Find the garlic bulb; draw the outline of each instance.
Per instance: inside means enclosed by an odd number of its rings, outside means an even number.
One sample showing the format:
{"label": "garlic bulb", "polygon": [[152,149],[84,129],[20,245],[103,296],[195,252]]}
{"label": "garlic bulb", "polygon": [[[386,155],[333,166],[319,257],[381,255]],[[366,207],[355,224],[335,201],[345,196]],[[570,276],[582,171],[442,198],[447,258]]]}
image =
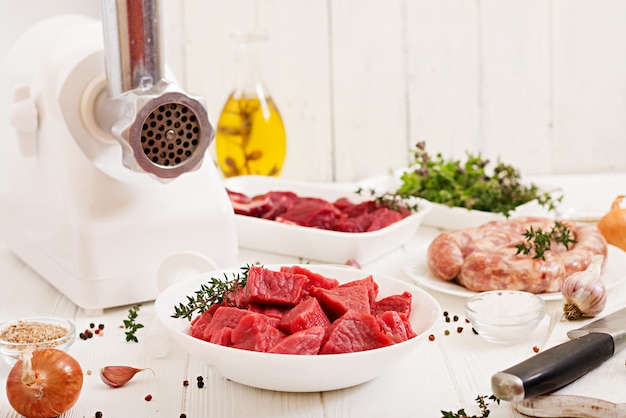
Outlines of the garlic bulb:
{"label": "garlic bulb", "polygon": [[605,286],[601,279],[602,267],[604,256],[600,255],[595,255],[592,259],[591,263],[586,270],[574,273],[565,279],[562,288],[562,293],[564,300],[564,304],[563,309],[565,318],[569,320],[584,317],[592,317],[602,312],[605,308],[607,299]]}

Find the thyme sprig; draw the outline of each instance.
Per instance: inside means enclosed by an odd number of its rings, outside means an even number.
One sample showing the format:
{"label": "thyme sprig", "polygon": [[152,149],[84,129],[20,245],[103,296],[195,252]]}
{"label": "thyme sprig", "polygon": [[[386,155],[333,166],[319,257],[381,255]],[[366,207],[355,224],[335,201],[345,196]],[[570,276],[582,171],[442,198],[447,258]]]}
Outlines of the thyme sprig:
{"label": "thyme sprig", "polygon": [[488,399],[494,401],[499,405],[501,400],[492,394],[491,396],[480,395],[475,399],[481,411],[481,416],[474,415],[470,416],[466,413],[464,409],[460,409],[455,413],[451,411],[441,411],[442,415],[442,418],[459,418],[463,417],[470,418],[485,418],[489,416],[491,411],[488,408],[489,403],[486,400]]}
{"label": "thyme sprig", "polygon": [[417,212],[419,209],[419,203],[411,202],[408,198],[401,196],[396,193],[386,192],[382,193],[378,192],[374,189],[368,189],[366,190],[359,186],[355,192],[356,194],[363,195],[368,193],[372,199],[378,206],[387,208],[393,210],[401,210],[405,208],[413,212]]}
{"label": "thyme sprig", "polygon": [[245,287],[249,271],[251,266],[247,265],[238,273],[233,273],[230,279],[225,272],[223,279],[216,277],[209,278],[207,283],[203,283],[197,291],[195,291],[193,296],[187,296],[187,304],[181,303],[174,307],[174,314],[170,316],[173,318],[184,318],[191,320],[195,312],[202,313],[208,310],[212,305],[219,304],[225,301],[230,301],[230,295],[235,292]]}
{"label": "thyme sprig", "polygon": [[425,148],[425,141],[417,142],[413,154],[413,159],[407,171],[401,175],[402,185],[393,193],[400,198],[419,197],[435,203],[456,207],[502,214],[508,217],[517,206],[536,199],[539,204],[550,211],[554,210],[557,204],[564,196],[554,197],[549,193],[541,192],[535,184],[526,185],[522,183],[519,170],[500,161],[490,171],[490,161],[479,154],[467,153],[465,163],[459,160],[445,159],[440,152],[434,156],[429,155]]}
{"label": "thyme sprig", "polygon": [[523,234],[525,241],[514,245],[517,250],[516,255],[523,254],[528,255],[534,250],[534,254],[532,258],[545,260],[545,253],[550,250],[553,241],[564,245],[567,250],[571,244],[575,244],[576,240],[572,236],[571,231],[567,225],[557,220],[549,232],[545,232],[540,228],[534,230],[532,226],[527,229]]}
{"label": "thyme sprig", "polygon": [[137,339],[136,333],[139,329],[144,328],[143,324],[136,322],[141,305],[142,304],[136,304],[128,310],[128,319],[123,320],[124,326],[126,330],[125,333],[127,342],[138,342],[138,337]]}

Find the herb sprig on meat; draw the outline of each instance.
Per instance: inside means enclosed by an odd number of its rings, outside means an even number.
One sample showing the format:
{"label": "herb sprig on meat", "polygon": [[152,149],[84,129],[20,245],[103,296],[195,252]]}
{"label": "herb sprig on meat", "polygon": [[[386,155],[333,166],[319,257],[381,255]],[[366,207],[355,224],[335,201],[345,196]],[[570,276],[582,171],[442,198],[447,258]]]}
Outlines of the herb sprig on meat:
{"label": "herb sprig on meat", "polygon": [[187,304],[181,303],[174,307],[174,314],[170,316],[173,318],[184,318],[191,320],[195,312],[202,313],[206,311],[213,305],[228,301],[231,294],[245,287],[250,267],[250,265],[245,265],[239,273],[233,273],[230,279],[225,272],[223,279],[216,277],[210,277],[206,283],[201,284],[200,289],[194,292],[194,296],[187,296]]}
{"label": "herb sprig on meat", "polygon": [[508,217],[511,211],[520,205],[535,199],[549,210],[553,210],[562,196],[556,199],[546,192],[541,192],[535,184],[525,185],[521,183],[521,175],[517,169],[500,161],[495,166],[491,175],[487,170],[490,161],[478,154],[467,153],[467,160],[463,163],[458,160],[447,160],[439,153],[434,156],[429,155],[425,149],[425,141],[417,143],[413,155],[414,159],[409,168],[401,177],[403,183],[394,194],[401,198],[420,197],[429,201],[450,206],[503,214]]}
{"label": "herb sprig on meat", "polygon": [[571,244],[575,244],[576,242],[572,235],[571,231],[567,225],[557,220],[549,232],[545,232],[540,228],[534,230],[532,226],[526,230],[523,234],[525,241],[514,245],[517,250],[516,255],[519,254],[529,255],[533,250],[534,254],[532,258],[545,260],[545,253],[551,249],[551,245],[553,241],[564,245],[567,250]]}

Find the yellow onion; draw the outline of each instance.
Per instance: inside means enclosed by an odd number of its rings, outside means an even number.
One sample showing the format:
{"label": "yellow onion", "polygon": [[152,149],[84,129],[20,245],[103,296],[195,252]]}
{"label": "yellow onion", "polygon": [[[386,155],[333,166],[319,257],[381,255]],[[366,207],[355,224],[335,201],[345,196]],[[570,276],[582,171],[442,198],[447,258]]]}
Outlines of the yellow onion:
{"label": "yellow onion", "polygon": [[604,258],[604,255],[594,255],[591,263],[586,270],[573,273],[565,279],[562,288],[562,293],[564,300],[563,312],[566,319],[577,319],[583,317],[592,317],[597,315],[604,310],[607,301],[606,288],[601,279],[602,266]]}
{"label": "yellow onion", "polygon": [[619,195],[612,204],[611,210],[600,219],[597,225],[597,227],[608,243],[626,251],[626,208],[621,208],[620,203],[626,197],[623,195]]}

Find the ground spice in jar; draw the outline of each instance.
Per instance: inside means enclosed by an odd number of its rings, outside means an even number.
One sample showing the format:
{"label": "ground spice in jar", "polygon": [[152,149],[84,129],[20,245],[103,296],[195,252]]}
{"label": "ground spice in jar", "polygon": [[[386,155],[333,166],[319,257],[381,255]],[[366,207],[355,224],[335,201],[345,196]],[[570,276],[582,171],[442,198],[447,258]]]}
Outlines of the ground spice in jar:
{"label": "ground spice in jar", "polygon": [[62,326],[40,322],[19,321],[15,324],[13,324],[0,331],[0,339],[4,341],[19,344],[26,344],[37,343],[59,339],[68,333],[68,329]]}

